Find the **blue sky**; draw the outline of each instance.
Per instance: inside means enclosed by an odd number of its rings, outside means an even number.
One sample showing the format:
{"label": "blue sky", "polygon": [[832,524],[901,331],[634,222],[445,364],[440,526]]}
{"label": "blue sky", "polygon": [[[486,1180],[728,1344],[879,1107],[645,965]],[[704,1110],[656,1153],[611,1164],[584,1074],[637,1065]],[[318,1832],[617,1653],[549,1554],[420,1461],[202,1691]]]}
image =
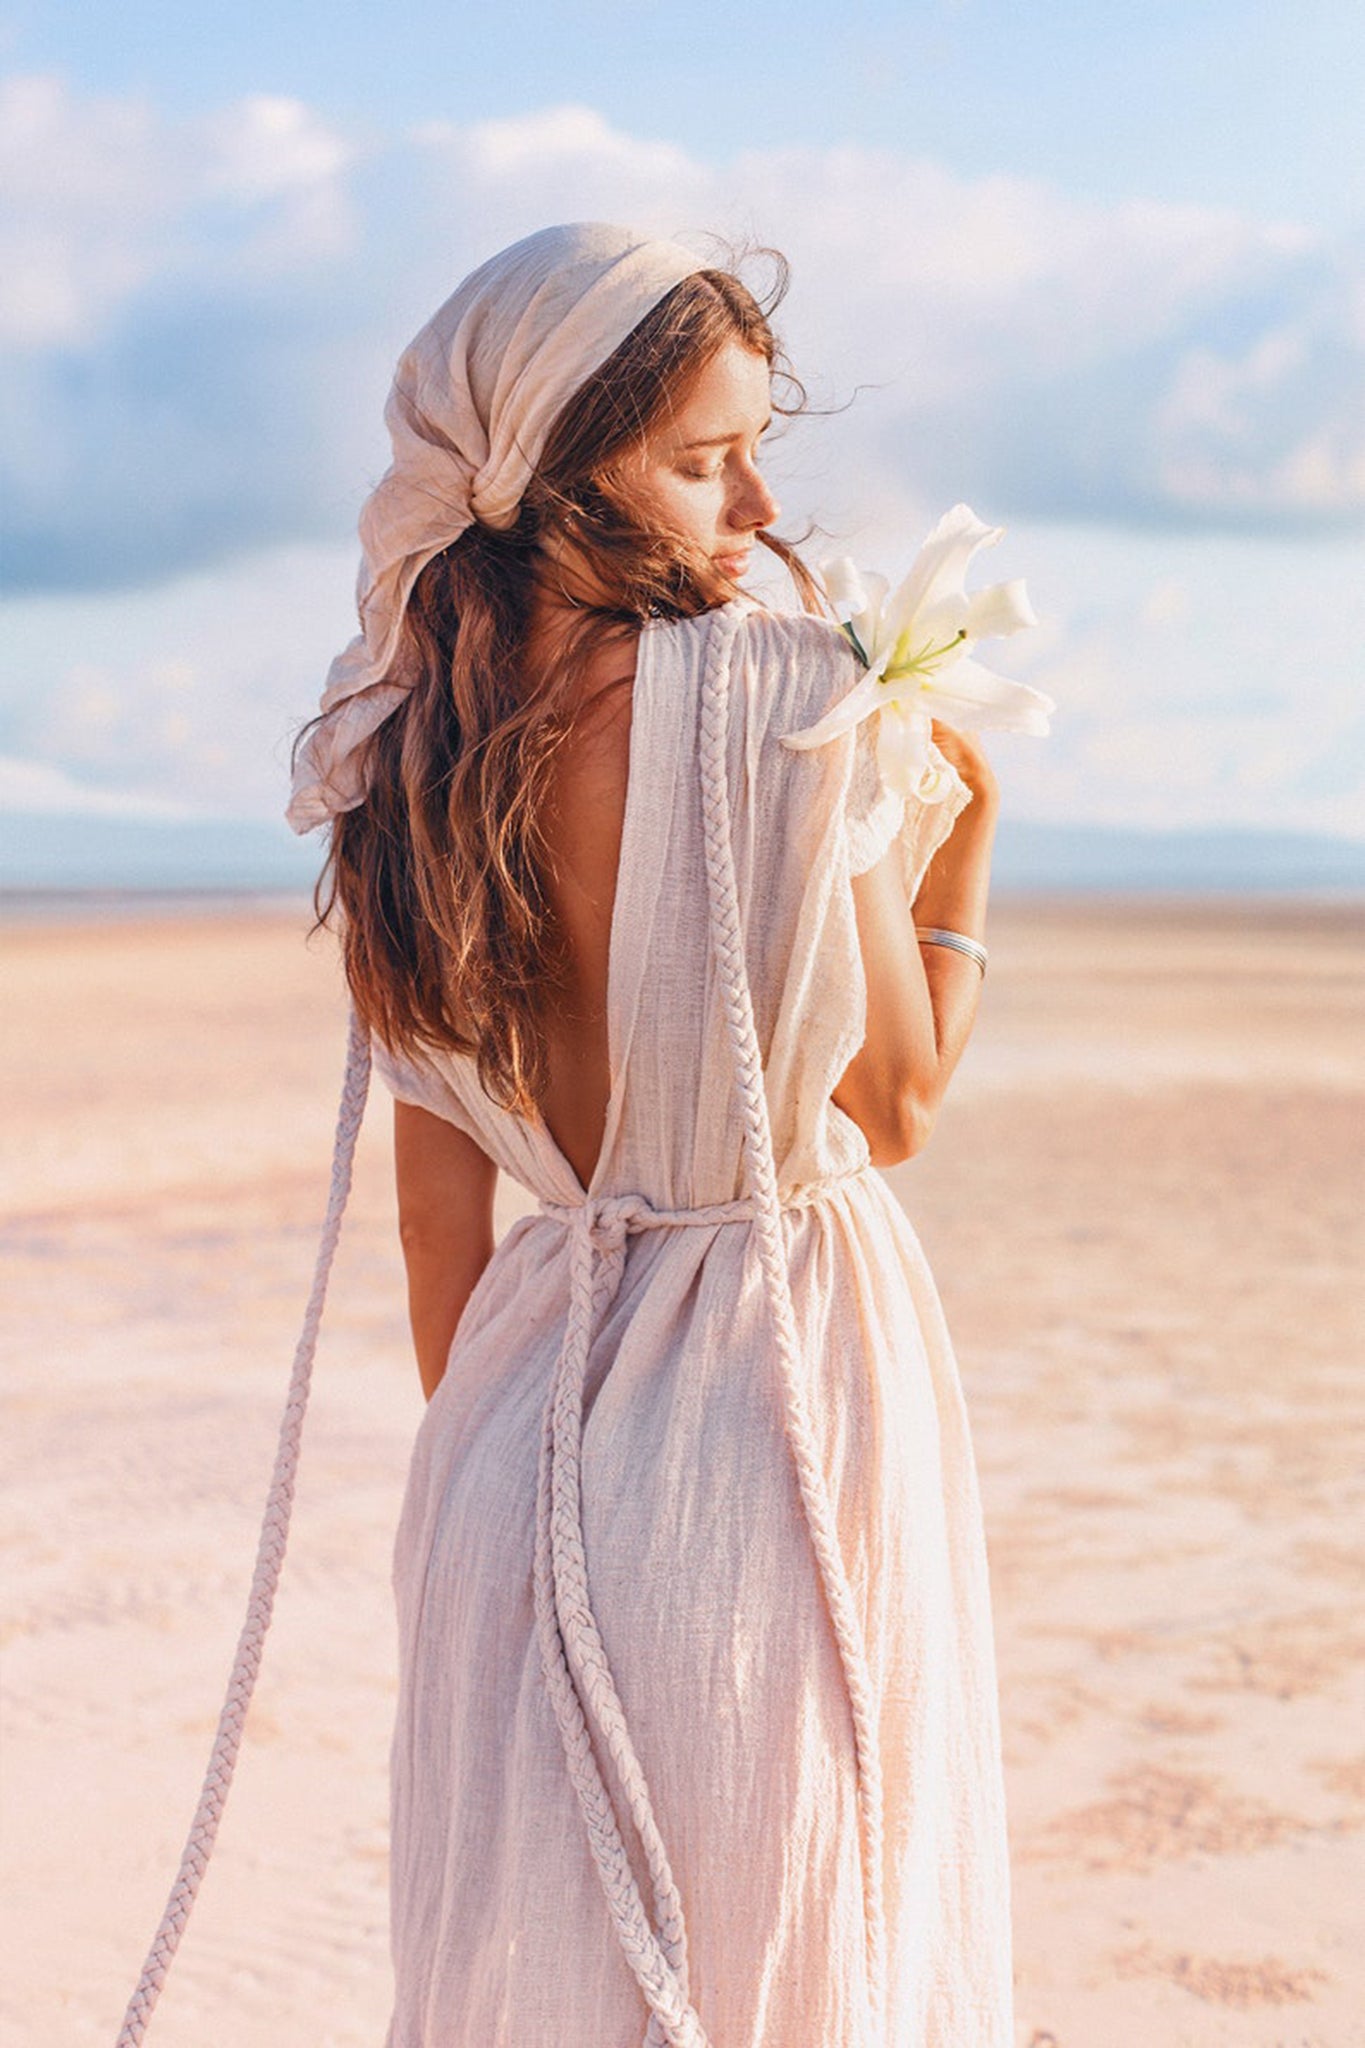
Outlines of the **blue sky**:
{"label": "blue sky", "polygon": [[1350,227],[1365,211],[1365,156],[1358,144],[1365,103],[1365,17],[1344,0],[1233,4],[1233,0],[1096,0],[1022,6],[1018,0],[895,0],[817,8],[802,0],[777,8],[737,7],[726,0],[589,0],[589,4],[477,6],[410,0],[395,10],[318,0],[251,9],[133,0],[103,10],[32,3],[2,16],[5,55],[14,69],[56,69],[86,90],[147,97],[166,107],[199,112],[256,91],[297,97],[350,124],[501,118],[572,99],[593,106],[617,126],[674,141],[719,162],[748,147],[875,142],[939,159],[962,173],[1033,174],[1094,195],[1230,205],[1328,228]]}
{"label": "blue sky", "polygon": [[863,5],[822,12],[600,0],[578,6],[369,8],[294,3],[250,12],[136,2],[115,12],[29,4],[0,13],[1,539],[0,806],[278,811],[284,745],[352,624],[355,512],[386,457],[380,410],[396,351],[466,270],[501,244],[554,218],[616,217],[689,239],[711,231],[778,242],[795,266],[780,327],[816,397],[853,406],[797,428],[773,455],[788,529],[817,518],[834,547],[895,573],[941,510],[961,497],[1008,532],[980,576],[1025,575],[1044,627],[998,650],[998,663],[1050,690],[1061,707],[1047,741],[991,736],[1007,804],[1034,818],[1184,825],[1216,821],[1365,832],[1365,187],[1365,10],[1347,6]]}

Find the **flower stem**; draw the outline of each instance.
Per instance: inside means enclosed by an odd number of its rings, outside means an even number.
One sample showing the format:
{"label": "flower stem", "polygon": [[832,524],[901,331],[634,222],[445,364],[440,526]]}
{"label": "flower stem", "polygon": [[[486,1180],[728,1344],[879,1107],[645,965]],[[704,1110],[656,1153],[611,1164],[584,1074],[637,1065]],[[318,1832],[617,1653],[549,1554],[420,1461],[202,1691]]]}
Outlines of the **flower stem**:
{"label": "flower stem", "polygon": [[862,644],[856,631],[850,622],[845,622],[840,626],[865,669],[871,666],[870,660]]}

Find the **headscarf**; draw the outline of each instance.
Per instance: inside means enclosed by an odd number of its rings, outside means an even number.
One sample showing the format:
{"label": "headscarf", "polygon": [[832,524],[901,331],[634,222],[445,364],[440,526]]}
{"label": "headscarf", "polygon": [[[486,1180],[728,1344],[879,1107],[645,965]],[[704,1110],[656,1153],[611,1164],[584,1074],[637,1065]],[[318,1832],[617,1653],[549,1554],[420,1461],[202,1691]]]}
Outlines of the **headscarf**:
{"label": "headscarf", "polygon": [[405,606],[420,570],[475,522],[502,531],[514,526],[523,494],[562,406],[675,285],[707,264],[682,245],[607,223],[576,223],[543,229],[494,256],[470,274],[402,352],[385,409],[394,460],[362,507],[359,523],[363,554],[355,593],[362,631],[331,663],[321,701],[322,717],[298,748],[287,820],[300,834],[361,803],[365,793],[359,749],[404,698],[409,685],[390,675]]}

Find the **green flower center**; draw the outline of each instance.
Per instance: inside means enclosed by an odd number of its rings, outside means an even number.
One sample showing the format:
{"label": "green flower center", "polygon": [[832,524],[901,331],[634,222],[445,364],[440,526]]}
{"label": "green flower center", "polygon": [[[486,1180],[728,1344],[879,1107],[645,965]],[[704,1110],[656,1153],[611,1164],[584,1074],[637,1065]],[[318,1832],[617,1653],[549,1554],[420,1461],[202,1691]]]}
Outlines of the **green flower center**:
{"label": "green flower center", "polygon": [[912,677],[920,676],[922,689],[932,689],[932,677],[938,665],[969,636],[964,625],[948,641],[937,646],[929,645],[916,648],[911,638],[911,629],[902,635],[896,643],[887,666],[879,680],[884,685],[892,687]]}

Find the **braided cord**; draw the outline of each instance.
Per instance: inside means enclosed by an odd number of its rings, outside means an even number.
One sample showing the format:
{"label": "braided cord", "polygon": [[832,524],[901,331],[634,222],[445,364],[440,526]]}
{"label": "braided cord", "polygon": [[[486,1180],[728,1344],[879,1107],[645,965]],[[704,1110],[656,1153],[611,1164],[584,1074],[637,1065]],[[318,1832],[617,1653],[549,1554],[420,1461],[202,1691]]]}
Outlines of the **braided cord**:
{"label": "braided cord", "polygon": [[209,1863],[235,1769],[247,1712],[257,1678],[287,1544],[302,1430],[318,1336],[331,1269],[351,1184],[356,1141],[363,1118],[370,1076],[369,1038],[353,1010],[349,1025],[346,1064],[335,1135],[329,1196],[308,1303],[296,1350],[261,1528],[248,1604],[204,1781],[175,1881],[118,2035],[116,2048],[138,2048],[159,1997]]}
{"label": "braided cord", "polygon": [[757,1203],[754,1225],[772,1316],[785,1398],[787,1429],[812,1542],[841,1657],[854,1726],[864,1850],[864,1892],[872,2038],[876,2038],[883,2005],[885,1942],[883,1891],[883,1792],[874,1698],[866,1652],[801,1383],[801,1350],[790,1286],[772,1139],[764,1090],[762,1063],[745,960],[731,832],[727,757],[730,666],[741,614],[717,614],[707,640],[702,687],[700,753],[704,836],[712,935],[733,1050],[749,1175]]}
{"label": "braided cord", "polygon": [[[565,1335],[544,1412],[538,1477],[534,1596],[544,1674],[601,1884],[624,1954],[650,2009],[645,2048],[708,2048],[705,2033],[688,1999],[686,1949],[681,1904],[588,1595],[581,1515],[582,1400],[588,1352],[597,1318],[616,1291],[624,1264],[625,1218],[608,1223],[600,1261],[594,1258],[597,1217],[588,1203],[570,1226],[570,1300]],[[631,1868],[614,1806],[592,1751],[585,1702],[615,1763],[648,1860],[662,1938],[651,1927]]]}
{"label": "braided cord", "polygon": [[[663,1950],[677,1975],[680,1997],[686,2002],[688,1990],[686,1936],[680,1897],[655,1818],[643,1769],[633,1745],[589,1595],[582,1518],[581,1467],[584,1386],[588,1345],[580,1340],[571,1351],[554,1409],[551,1531],[557,1607],[570,1667],[616,1766],[649,1865]],[[589,1308],[589,1332],[617,1290],[624,1266],[626,1224],[623,1218],[611,1225]],[[589,1232],[582,1227],[573,1253],[580,1277],[592,1262]]]}

